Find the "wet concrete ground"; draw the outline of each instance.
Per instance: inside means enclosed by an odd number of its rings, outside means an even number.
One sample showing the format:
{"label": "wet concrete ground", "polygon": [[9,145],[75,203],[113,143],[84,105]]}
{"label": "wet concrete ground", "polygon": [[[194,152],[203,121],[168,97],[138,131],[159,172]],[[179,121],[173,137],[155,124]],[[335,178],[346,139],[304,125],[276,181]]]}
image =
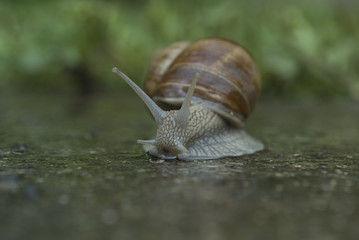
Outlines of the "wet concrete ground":
{"label": "wet concrete ground", "polygon": [[27,239],[204,239],[208,240],[227,239],[359,239],[359,104],[347,101],[325,102],[301,102],[272,100],[260,102],[247,127],[248,132],[265,143],[266,150],[250,156],[208,161],[183,162],[179,161],[157,161],[144,154],[136,140],[150,138],[154,135],[153,122],[137,97],[131,93],[113,97],[101,96],[81,102],[65,96],[23,96],[0,95],[0,240]]}

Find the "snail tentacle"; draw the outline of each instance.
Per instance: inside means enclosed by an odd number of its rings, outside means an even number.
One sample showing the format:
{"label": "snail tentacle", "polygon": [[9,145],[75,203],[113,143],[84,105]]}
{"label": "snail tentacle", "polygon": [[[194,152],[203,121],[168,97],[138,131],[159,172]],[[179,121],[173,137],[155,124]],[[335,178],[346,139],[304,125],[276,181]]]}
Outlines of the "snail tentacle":
{"label": "snail tentacle", "polygon": [[137,143],[145,145],[145,144],[148,145],[156,145],[156,140],[137,140]]}
{"label": "snail tentacle", "polygon": [[187,126],[189,118],[190,110],[189,110],[191,103],[192,98],[194,90],[196,86],[197,81],[199,77],[199,74],[197,73],[190,86],[188,90],[184,101],[182,105],[175,118],[175,120],[179,125],[183,127]]}
{"label": "snail tentacle", "polygon": [[165,111],[162,110],[146,93],[139,87],[127,76],[123,73],[116,67],[114,67],[111,71],[119,75],[136,93],[143,101],[146,105],[150,111],[155,120],[157,124],[161,124],[165,115]]}

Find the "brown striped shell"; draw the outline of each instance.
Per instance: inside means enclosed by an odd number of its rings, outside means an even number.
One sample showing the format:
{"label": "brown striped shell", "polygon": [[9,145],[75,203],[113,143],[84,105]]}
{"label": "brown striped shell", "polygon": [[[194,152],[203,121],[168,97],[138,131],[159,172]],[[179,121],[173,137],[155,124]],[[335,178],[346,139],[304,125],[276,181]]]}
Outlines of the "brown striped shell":
{"label": "brown striped shell", "polygon": [[253,59],[247,50],[238,44],[229,40],[214,38],[207,38],[192,42],[179,42],[159,51],[154,55],[145,84],[145,91],[163,110],[178,109],[183,101],[189,87],[196,74],[200,74],[191,103],[204,105],[220,115],[236,126],[242,128],[248,115],[252,112],[259,96],[261,87],[260,76],[259,71]]}

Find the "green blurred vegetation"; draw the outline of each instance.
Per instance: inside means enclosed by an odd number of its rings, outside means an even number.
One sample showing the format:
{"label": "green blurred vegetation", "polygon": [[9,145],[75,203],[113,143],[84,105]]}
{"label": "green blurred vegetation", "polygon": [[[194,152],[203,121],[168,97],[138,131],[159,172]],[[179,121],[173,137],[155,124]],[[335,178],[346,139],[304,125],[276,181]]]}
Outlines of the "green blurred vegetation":
{"label": "green blurred vegetation", "polygon": [[251,51],[260,66],[263,78],[263,94],[290,97],[334,97],[347,96],[353,99],[359,99],[359,29],[359,5],[358,1],[343,0],[339,1],[318,0],[290,1],[280,0],[228,1],[206,0],[197,1],[193,0],[171,1],[158,0],[150,1],[139,0],[125,1],[66,0],[60,1],[15,1],[9,0],[0,2],[0,89],[15,89],[37,91],[73,91],[78,88],[82,92],[98,91],[121,88],[125,85],[111,73],[111,67],[117,66],[142,85],[152,54],[158,49],[180,40],[193,40],[210,36],[224,37],[237,41]]}

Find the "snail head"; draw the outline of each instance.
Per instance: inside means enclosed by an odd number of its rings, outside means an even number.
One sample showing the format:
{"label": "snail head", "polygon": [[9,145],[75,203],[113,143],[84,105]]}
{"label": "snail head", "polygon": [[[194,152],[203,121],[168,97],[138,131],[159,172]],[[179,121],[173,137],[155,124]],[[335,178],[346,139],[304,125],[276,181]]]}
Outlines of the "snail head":
{"label": "snail head", "polygon": [[185,139],[188,134],[188,130],[187,127],[189,122],[191,101],[196,84],[200,74],[197,73],[189,88],[184,101],[180,109],[176,110],[164,111],[139,87],[129,78],[117,68],[115,67],[111,70],[120,76],[131,87],[147,106],[155,120],[157,124],[157,130],[156,139],[150,140],[138,140],[137,143],[143,144],[146,151],[153,155],[157,156],[164,159],[174,159],[180,156],[186,156],[190,154],[189,150],[185,146]]}

